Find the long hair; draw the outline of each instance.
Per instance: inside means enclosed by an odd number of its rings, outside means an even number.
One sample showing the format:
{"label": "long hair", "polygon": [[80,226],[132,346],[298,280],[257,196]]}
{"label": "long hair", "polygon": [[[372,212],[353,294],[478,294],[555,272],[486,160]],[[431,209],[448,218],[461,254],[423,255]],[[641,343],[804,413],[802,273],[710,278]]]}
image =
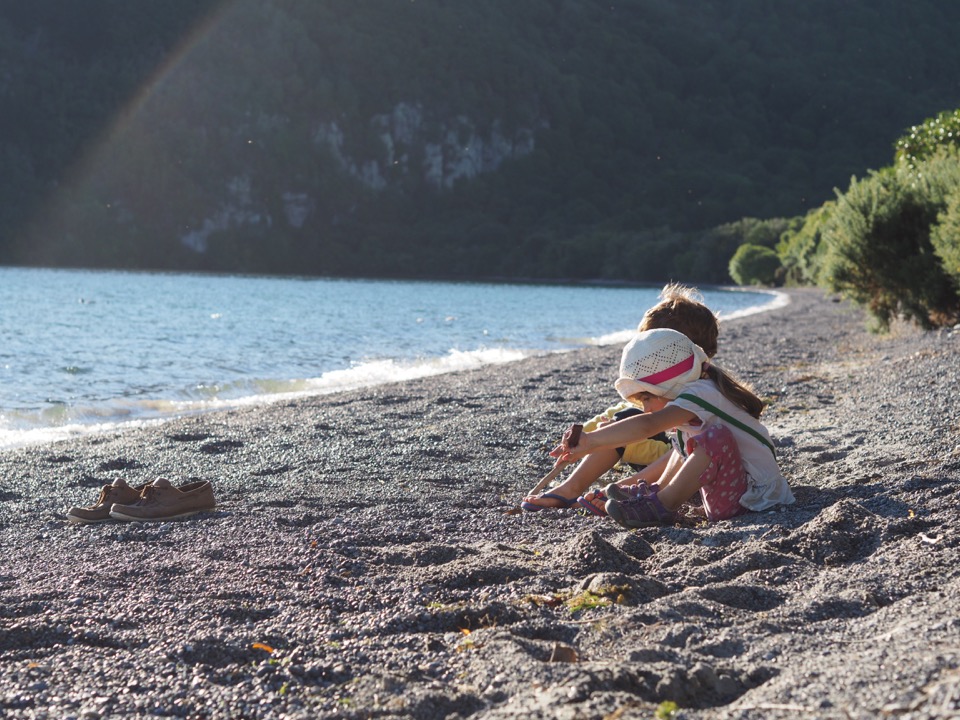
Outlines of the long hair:
{"label": "long hair", "polygon": [[735,379],[725,371],[711,363],[707,367],[705,375],[714,382],[725,397],[753,417],[759,419],[761,414],[765,407],[764,402],[746,385]]}

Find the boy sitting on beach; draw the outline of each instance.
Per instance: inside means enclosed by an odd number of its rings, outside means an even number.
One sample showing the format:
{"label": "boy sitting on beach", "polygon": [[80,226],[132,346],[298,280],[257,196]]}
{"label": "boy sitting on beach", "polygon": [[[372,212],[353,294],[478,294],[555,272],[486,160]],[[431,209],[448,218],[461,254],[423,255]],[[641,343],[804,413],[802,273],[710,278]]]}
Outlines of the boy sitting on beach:
{"label": "boy sitting on beach", "polygon": [[[654,438],[642,439],[614,449],[604,449],[587,455],[564,482],[548,492],[525,497],[521,505],[524,510],[535,512],[547,508],[567,508],[577,502],[592,512],[602,515],[602,504],[594,505],[591,495],[580,498],[590,487],[617,464],[623,462],[638,470],[654,462],[671,450],[665,435],[661,434]],[[662,328],[675,330],[687,336],[711,358],[716,354],[719,330],[719,324],[715,315],[703,302],[702,296],[696,289],[670,282],[661,291],[658,303],[645,312],[638,327],[638,332]],[[634,402],[624,401],[607,409],[584,424],[583,431],[588,432],[643,412]]]}

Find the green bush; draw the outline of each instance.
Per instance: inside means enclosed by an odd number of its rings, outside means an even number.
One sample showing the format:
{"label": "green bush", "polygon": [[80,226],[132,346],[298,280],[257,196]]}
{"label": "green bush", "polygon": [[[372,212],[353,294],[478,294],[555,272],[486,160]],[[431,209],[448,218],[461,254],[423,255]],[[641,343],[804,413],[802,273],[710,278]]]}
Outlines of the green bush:
{"label": "green bush", "polygon": [[774,248],[782,233],[789,227],[790,220],[785,218],[775,218],[764,220],[745,216],[737,221],[723,224],[706,231],[685,234],[680,244],[674,252],[670,277],[701,283],[722,284],[730,281],[729,266],[730,260],[739,247],[745,244]]}
{"label": "green bush", "polygon": [[740,285],[771,285],[775,282],[778,270],[782,267],[779,257],[775,251],[768,247],[748,243],[740,246],[730,261],[729,266],[730,276]]}
{"label": "green bush", "polygon": [[946,209],[946,199],[952,190],[960,188],[960,169],[955,156],[949,157],[940,152],[933,160],[921,163],[914,169],[904,164],[874,172],[862,180],[853,179],[847,193],[839,194],[836,207],[822,227],[822,241],[825,245],[821,279],[831,289],[842,293],[868,309],[875,321],[878,329],[885,330],[893,318],[901,314],[928,328],[956,312],[958,302],[957,293],[931,243],[930,232],[940,212]]}
{"label": "green bush", "polygon": [[942,263],[945,273],[952,278],[955,287],[960,287],[960,190],[949,196],[946,208],[939,216],[937,224],[931,229],[931,242]]}
{"label": "green bush", "polygon": [[783,234],[776,248],[784,268],[783,277],[786,285],[818,285],[824,247],[821,242],[822,228],[835,206],[835,202],[827,202],[823,206],[813,209],[805,216],[797,218]]}
{"label": "green bush", "polygon": [[960,110],[942,112],[919,125],[913,126],[895,142],[895,160],[915,169],[919,163],[932,158],[941,147],[947,146],[960,147]]}
{"label": "green bush", "polygon": [[775,247],[782,235],[790,227],[791,219],[787,218],[780,218],[760,219],[749,217],[745,217],[738,221],[726,224],[716,228],[715,232],[727,232],[735,234],[741,237],[743,243],[768,247]]}

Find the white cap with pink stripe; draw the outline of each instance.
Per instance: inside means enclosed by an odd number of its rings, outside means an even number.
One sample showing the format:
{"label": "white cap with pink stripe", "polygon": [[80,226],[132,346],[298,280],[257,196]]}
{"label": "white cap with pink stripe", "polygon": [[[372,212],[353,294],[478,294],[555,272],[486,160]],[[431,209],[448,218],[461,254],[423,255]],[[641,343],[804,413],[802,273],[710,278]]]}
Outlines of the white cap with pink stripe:
{"label": "white cap with pink stripe", "polygon": [[703,371],[703,365],[708,359],[704,351],[682,333],[668,329],[654,329],[639,333],[623,348],[619,376],[615,386],[620,395],[626,399],[640,392],[648,392],[671,400],[676,399],[684,386],[700,378]]}

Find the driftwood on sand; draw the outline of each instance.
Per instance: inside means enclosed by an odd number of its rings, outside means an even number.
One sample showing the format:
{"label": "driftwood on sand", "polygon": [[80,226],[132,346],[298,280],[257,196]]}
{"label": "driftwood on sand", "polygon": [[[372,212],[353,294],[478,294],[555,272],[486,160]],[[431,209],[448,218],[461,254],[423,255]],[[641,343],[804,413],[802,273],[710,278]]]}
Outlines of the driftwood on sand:
{"label": "driftwood on sand", "polygon": [[[797,290],[785,308],[722,324],[718,363],[750,382],[770,404],[765,418],[798,501],[791,506],[710,525],[624,531],[614,523],[572,510],[506,514],[553,462],[546,454],[570,422],[586,419],[612,402],[619,347],[592,348],[450,375],[237,411],[191,417],[143,429],[0,453],[0,717],[429,718],[651,718],[655,712],[689,718],[940,718],[960,715],[960,506],[957,489],[960,472],[960,333],[897,327],[889,337],[869,336],[861,313],[816,291]],[[137,484],[159,476],[181,483],[208,478],[217,490],[218,510],[177,523],[68,525],[65,509],[95,501],[100,486],[120,477]]]}

